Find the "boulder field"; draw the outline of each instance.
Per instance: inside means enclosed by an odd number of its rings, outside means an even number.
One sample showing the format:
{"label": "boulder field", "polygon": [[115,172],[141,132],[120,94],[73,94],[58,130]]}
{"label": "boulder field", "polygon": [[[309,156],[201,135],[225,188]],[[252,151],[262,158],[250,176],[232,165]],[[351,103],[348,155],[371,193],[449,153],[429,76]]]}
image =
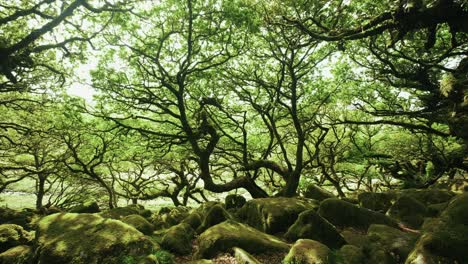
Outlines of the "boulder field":
{"label": "boulder field", "polygon": [[311,263],[342,264],[404,263],[408,264],[465,263],[468,259],[468,193],[457,194],[440,190],[409,190],[385,193],[364,193],[357,196],[356,204],[329,195],[314,187],[309,190],[309,197],[320,197],[321,201],[309,198],[264,198],[245,201],[238,195],[229,196],[225,204],[217,202],[208,202],[195,209],[186,207],[164,208],[152,213],[141,206],[131,206],[104,211],[98,209],[93,205],[72,208],[74,213],[64,212],[43,216],[3,209],[8,218],[0,218],[5,223],[0,225],[0,264],[111,263],[134,264],[215,263],[224,259],[230,263],[307,264]]}

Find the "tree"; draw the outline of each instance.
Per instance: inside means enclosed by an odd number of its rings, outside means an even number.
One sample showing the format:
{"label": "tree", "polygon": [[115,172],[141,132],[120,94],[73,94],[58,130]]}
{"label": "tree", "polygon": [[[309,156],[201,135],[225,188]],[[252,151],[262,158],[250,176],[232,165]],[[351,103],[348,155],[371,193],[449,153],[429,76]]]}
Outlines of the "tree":
{"label": "tree", "polygon": [[0,150],[2,158],[0,168],[1,179],[0,192],[12,184],[27,178],[33,179],[36,184],[35,188],[36,198],[36,208],[43,208],[43,201],[44,197],[53,186],[55,179],[63,173],[64,169],[62,161],[64,154],[64,146],[57,138],[54,130],[55,116],[57,109],[51,105],[51,98],[39,98],[32,96],[22,96],[17,93],[15,98],[12,98],[8,101],[17,103],[22,102],[20,109],[15,109],[10,106],[5,107],[2,112],[5,113],[12,124],[21,124],[21,126],[17,125],[13,125],[11,130],[6,127],[5,132],[0,135],[2,148]]}
{"label": "tree", "polygon": [[0,29],[4,32],[0,39],[0,92],[15,91],[27,91],[37,87],[33,86],[40,80],[44,81],[52,76],[57,75],[63,81],[64,74],[58,66],[56,58],[61,55],[65,57],[73,55],[81,55],[84,49],[83,43],[88,43],[92,45],[91,40],[105,28],[107,22],[99,23],[93,23],[87,28],[82,23],[86,21],[93,22],[99,21],[98,15],[103,12],[109,13],[127,11],[130,1],[118,1],[113,4],[105,0],[103,5],[98,1],[76,0],[61,1],[51,0],[37,0],[33,1],[14,1],[9,4],[1,4],[0,9]]}
{"label": "tree", "polygon": [[[124,70],[111,70],[105,62],[94,75],[96,87],[118,102],[121,111],[119,115],[105,113],[106,117],[124,128],[137,131],[144,135],[150,135],[168,148],[177,145],[184,145],[192,151],[200,169],[200,177],[203,181],[205,189],[214,192],[223,192],[239,188],[246,188],[255,198],[266,195],[248,176],[237,177],[225,183],[215,183],[210,167],[210,162],[221,138],[219,131],[213,124],[207,109],[221,109],[219,98],[210,98],[210,94],[216,94],[217,90],[223,87],[212,87],[219,66],[225,64],[240,53],[247,37],[246,31],[236,31],[241,26],[249,27],[253,22],[243,11],[249,9],[226,3],[219,5],[212,1],[200,3],[189,0],[182,3],[169,1],[157,4],[151,9],[139,15],[147,21],[151,21],[152,28],[141,27],[146,22],[139,21],[137,17],[129,17],[129,23],[113,28],[120,33],[109,32],[108,40],[110,44],[120,48],[120,55],[124,57],[130,56],[130,62]],[[129,28],[129,36],[121,36],[121,27]],[[109,56],[117,55],[112,50]],[[130,43],[126,42],[127,38],[133,39]],[[173,10],[170,14],[163,10]]]}

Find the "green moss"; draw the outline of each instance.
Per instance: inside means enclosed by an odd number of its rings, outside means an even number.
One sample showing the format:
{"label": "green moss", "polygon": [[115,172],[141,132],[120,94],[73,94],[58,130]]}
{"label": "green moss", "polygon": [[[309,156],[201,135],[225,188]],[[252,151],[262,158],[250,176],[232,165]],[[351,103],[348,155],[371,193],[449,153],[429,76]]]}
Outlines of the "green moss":
{"label": "green moss", "polygon": [[334,263],[351,264],[360,264],[365,263],[365,257],[361,249],[358,247],[351,245],[344,245],[337,253],[340,258],[335,260]]}
{"label": "green moss", "polygon": [[168,229],[167,233],[163,237],[161,242],[161,246],[166,249],[177,254],[186,255],[191,253],[192,249],[192,245],[191,241],[194,236],[195,232],[194,231],[189,224],[181,223]]}
{"label": "green moss", "polygon": [[428,210],[426,206],[422,203],[416,199],[410,196],[404,196],[400,197],[390,208],[387,213],[387,215],[401,222],[409,227],[417,229],[422,225],[424,221],[424,217],[428,215]]}
{"label": "green moss", "polygon": [[208,229],[198,237],[199,248],[196,254],[196,258],[211,258],[221,252],[226,252],[233,247],[238,247],[243,249],[252,254],[270,252],[282,252],[286,251],[290,248],[287,244],[276,237],[266,234],[246,225],[230,220],[228,220],[212,227]]}
{"label": "green moss", "polygon": [[339,248],[347,242],[344,239],[335,228],[332,224],[320,216],[313,210],[308,210],[301,213],[298,217],[295,223],[290,227],[284,237],[291,241],[296,241],[297,239],[304,238],[316,240],[332,248]]}
{"label": "green moss", "polygon": [[199,234],[206,230],[208,228],[224,221],[232,219],[231,215],[224,209],[225,208],[218,204],[213,206],[212,206],[205,215],[202,224],[198,227],[197,232]]}
{"label": "green moss", "polygon": [[185,218],[182,222],[182,223],[186,223],[189,224],[195,231],[202,223],[202,217],[200,213],[195,211],[196,212],[193,212]]}
{"label": "green moss", "polygon": [[0,226],[0,253],[12,247],[24,244],[28,244],[32,241],[33,237],[30,233],[24,230],[21,226],[14,224],[4,224]]}
{"label": "green moss", "polygon": [[156,256],[157,259],[159,264],[174,264],[174,256],[169,252],[161,249],[152,254],[155,256]]}
{"label": "green moss", "polygon": [[71,208],[69,211],[69,212],[74,213],[96,213],[100,212],[100,210],[99,206],[96,201],[87,201],[89,202],[84,202],[84,203]]}
{"label": "green moss", "polygon": [[332,256],[332,251],[326,246],[317,241],[305,239],[300,239],[295,243],[289,252],[283,260],[283,264],[310,264],[308,263],[324,264],[333,263],[329,261],[334,258]]}
{"label": "green moss", "polygon": [[141,232],[146,235],[151,235],[154,229],[153,225],[149,222],[143,217],[139,215],[130,215],[125,217],[124,217],[121,221],[130,225],[134,227]]}
{"label": "green moss", "polygon": [[247,252],[241,248],[235,247],[233,249],[234,256],[236,259],[238,263],[247,264],[261,264],[260,262]]}
{"label": "green moss", "polygon": [[300,213],[306,210],[317,208],[318,204],[313,200],[307,201],[302,199],[277,197],[279,198],[265,198],[249,200],[239,211],[238,216],[244,222],[260,230],[269,234],[273,234],[286,231],[295,221]]}
{"label": "green moss", "polygon": [[384,213],[389,209],[392,204],[392,202],[395,198],[394,194],[388,193],[379,193],[367,192],[363,192],[358,195],[358,199],[360,206],[371,210],[376,211],[383,213]]}
{"label": "green moss", "polygon": [[145,256],[149,254],[158,246],[153,243],[140,232],[133,227],[117,220],[103,218],[95,214],[85,214],[61,213],[44,217],[38,224],[36,235],[37,253],[37,257],[40,263],[74,263],[78,264],[85,263],[112,263],[122,256]]}
{"label": "green moss", "polygon": [[139,214],[139,213],[138,209],[130,207],[117,207],[103,212],[99,214],[103,217],[106,218],[116,219],[119,220],[125,217],[126,216],[137,214]]}
{"label": "green moss", "polygon": [[401,196],[409,196],[417,200],[425,205],[441,203],[446,202],[452,199],[455,195],[453,192],[445,190],[435,189],[408,189],[401,191],[400,197]]}
{"label": "green moss", "polygon": [[374,223],[381,224],[385,224],[391,226],[397,226],[396,222],[384,215],[384,214],[367,209],[358,207],[350,203],[335,198],[331,198],[325,200],[321,202],[318,212],[320,216],[324,218],[334,225],[340,227],[351,227],[363,230],[367,230],[370,225]]}
{"label": "green moss", "polygon": [[30,246],[21,245],[9,249],[6,251],[0,254],[0,264],[28,264],[32,262],[33,252],[33,251]]}
{"label": "green moss", "polygon": [[237,194],[230,194],[225,197],[225,203],[226,209],[236,208],[240,208],[246,203],[246,199],[242,196]]}
{"label": "green moss", "polygon": [[321,201],[328,198],[334,198],[335,196],[330,192],[314,184],[309,184],[311,185],[308,185],[303,193],[303,196],[307,198],[314,199],[318,201]]}
{"label": "green moss", "polygon": [[412,233],[406,233],[394,228],[384,225],[380,225],[374,224],[369,227],[368,234],[369,240],[371,244],[379,249],[383,249],[389,255],[397,262],[406,259],[411,250],[414,246],[417,239],[417,235]]}

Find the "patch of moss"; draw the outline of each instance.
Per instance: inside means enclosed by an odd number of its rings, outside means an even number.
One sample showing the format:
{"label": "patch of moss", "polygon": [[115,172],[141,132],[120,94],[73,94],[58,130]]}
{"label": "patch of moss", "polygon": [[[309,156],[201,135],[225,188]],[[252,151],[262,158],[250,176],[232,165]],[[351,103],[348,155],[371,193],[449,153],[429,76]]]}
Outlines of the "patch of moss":
{"label": "patch of moss", "polygon": [[337,255],[341,258],[337,258],[334,262],[335,263],[348,264],[360,264],[365,263],[365,257],[361,249],[361,248],[351,245],[344,245],[337,253]]}
{"label": "patch of moss", "polygon": [[380,225],[374,224],[369,227],[367,235],[371,244],[375,247],[377,245],[378,249],[382,249],[386,252],[393,258],[395,262],[400,262],[405,259],[406,259],[411,250],[414,246],[418,237],[416,234],[403,232],[395,228],[390,227],[385,225]]}
{"label": "patch of moss", "polygon": [[383,224],[391,226],[397,226],[397,223],[388,217],[381,213],[370,210],[365,208],[361,208],[350,203],[341,200],[336,198],[330,198],[322,201],[318,210],[319,215],[327,220],[334,225],[340,227],[352,227],[357,229],[366,230],[372,224]]}
{"label": "patch of moss", "polygon": [[285,238],[291,241],[295,241],[298,239],[305,238],[318,241],[332,248],[339,248],[347,242],[344,239],[331,223],[326,220],[319,215],[313,210],[308,210],[301,213],[298,217],[295,223],[290,227],[285,235]]}
{"label": "patch of moss", "polygon": [[202,217],[200,213],[196,211],[194,211],[185,218],[182,222],[182,223],[186,223],[189,224],[195,231],[202,223]]}
{"label": "patch of moss", "polygon": [[422,225],[424,221],[424,217],[428,215],[428,210],[426,206],[422,203],[416,199],[410,196],[405,195],[398,198],[396,202],[391,206],[387,213],[391,217],[401,222],[407,226],[411,228],[418,229]]}
{"label": "patch of moss", "polygon": [[139,215],[133,214],[135,215],[130,215],[123,218],[122,219],[121,221],[130,225],[134,227],[141,232],[146,235],[151,235],[154,229],[153,225],[140,215]]}
{"label": "patch of moss", "polygon": [[161,249],[152,254],[157,258],[159,264],[174,264],[174,256],[169,252]]}
{"label": "patch of moss", "polygon": [[60,213],[45,217],[39,221],[36,236],[37,253],[36,257],[40,263],[46,263],[50,264],[61,263],[89,264],[96,263],[115,263],[118,258],[125,255],[134,257],[145,256],[151,253],[154,249],[158,247],[141,233],[133,227],[117,220],[103,218],[95,214]]}
{"label": "patch of moss", "polygon": [[209,228],[198,237],[199,247],[195,258],[211,258],[221,252],[226,252],[233,247],[238,247],[243,249],[252,254],[270,252],[284,252],[289,250],[289,246],[287,244],[276,237],[266,234],[246,225],[230,220],[229,220]]}
{"label": "patch of moss", "polygon": [[284,259],[282,264],[307,264],[311,263],[324,264],[333,263],[329,260],[333,259],[332,252],[328,247],[324,245],[317,241],[306,239],[299,239],[292,247],[291,249]]}
{"label": "patch of moss", "polygon": [[206,230],[208,228],[224,221],[232,219],[231,215],[224,209],[225,208],[218,204],[213,206],[212,206],[205,215],[202,224],[198,227],[197,232],[199,234]]}
{"label": "patch of moss", "polygon": [[241,195],[235,194],[230,194],[225,197],[225,203],[226,209],[239,208],[240,208],[246,203],[246,199]]}
{"label": "patch of moss", "polygon": [[24,230],[21,226],[14,224],[2,224],[0,227],[0,253],[8,249],[19,245],[28,244],[32,241],[33,237],[30,233]]}
{"label": "patch of moss", "polygon": [[273,234],[286,231],[295,221],[300,213],[306,210],[318,208],[318,203],[314,200],[307,201],[302,199],[278,197],[276,198],[263,198],[250,200],[239,210],[238,215],[242,221],[260,230],[269,234]]}
{"label": "patch of moss", "polygon": [[335,195],[334,195],[330,192],[314,184],[309,184],[311,185],[308,185],[303,193],[303,196],[307,198],[313,199],[319,201],[320,201],[324,200],[328,198],[335,198]]}
{"label": "patch of moss", "polygon": [[177,254],[184,255],[190,254],[192,250],[192,245],[191,241],[194,236],[195,232],[194,231],[189,224],[183,223],[173,226],[167,230],[167,233],[163,237],[161,242],[161,246],[166,249]]}
{"label": "patch of moss", "polygon": [[392,204],[392,202],[395,198],[395,195],[388,193],[363,192],[358,195],[358,199],[360,206],[371,210],[379,212],[384,213],[389,209]]}
{"label": "patch of moss", "polygon": [[0,264],[28,264],[32,262],[33,252],[32,248],[29,246],[24,245],[20,245],[9,249],[0,254]]}

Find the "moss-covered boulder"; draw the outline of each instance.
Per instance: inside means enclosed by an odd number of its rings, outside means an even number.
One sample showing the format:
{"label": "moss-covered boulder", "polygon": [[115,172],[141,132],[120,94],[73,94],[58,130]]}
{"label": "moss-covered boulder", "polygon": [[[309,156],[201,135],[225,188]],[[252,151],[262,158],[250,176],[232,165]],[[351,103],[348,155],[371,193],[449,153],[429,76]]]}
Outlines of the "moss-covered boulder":
{"label": "moss-covered boulder", "polygon": [[169,212],[166,212],[166,210],[163,210],[159,213],[153,213],[150,218],[149,217],[151,223],[153,224],[155,229],[157,230],[170,227],[176,225],[180,223],[186,218],[190,215],[191,211],[190,212],[190,208],[183,206],[178,206],[180,207],[176,207],[172,208]]}
{"label": "moss-covered boulder", "polygon": [[324,199],[331,198],[335,198],[336,196],[330,192],[314,184],[311,184],[307,186],[303,193],[303,196],[307,198],[312,199],[319,201],[326,200]]}
{"label": "moss-covered boulder", "polygon": [[413,198],[417,200],[427,206],[431,204],[436,204],[440,203],[447,202],[452,199],[455,195],[456,194],[452,192],[447,190],[435,189],[406,189],[401,191],[400,192],[400,196],[408,196]]}
{"label": "moss-covered boulder", "polygon": [[232,217],[221,205],[217,204],[217,205],[212,206],[205,215],[201,224],[196,231],[199,235],[201,233],[210,227],[225,221],[228,220],[232,219]]}
{"label": "moss-covered boulder", "polygon": [[162,239],[161,244],[163,248],[177,254],[182,255],[186,255],[191,253],[192,249],[192,240],[194,236],[195,232],[189,224],[184,223],[180,223],[180,224],[170,227]]}
{"label": "moss-covered boulder", "polygon": [[29,244],[34,238],[32,234],[24,230],[24,228],[18,225],[14,224],[2,224],[0,227],[0,252],[6,251],[8,249],[16,246],[21,245]]}
{"label": "moss-covered boulder", "polygon": [[289,252],[286,256],[283,261],[284,264],[326,264],[331,263],[330,261],[332,252],[327,246],[317,241],[306,239],[300,239],[294,244]]}
{"label": "moss-covered boulder", "polygon": [[139,214],[139,213],[138,209],[130,207],[115,207],[115,208],[104,211],[99,214],[101,216],[105,218],[109,218],[119,220],[125,217],[130,215]]}
{"label": "moss-covered boulder", "polygon": [[446,209],[441,213],[440,217],[430,221],[426,221],[423,227],[423,234],[419,239],[409,256],[406,263],[410,264],[423,263],[420,261],[425,261],[425,263],[464,263],[468,258],[468,193],[464,193],[452,199]]}
{"label": "moss-covered boulder", "polygon": [[100,211],[99,205],[98,205],[96,201],[89,201],[73,207],[69,210],[69,212],[74,213],[99,213]]}
{"label": "moss-covered boulder", "polygon": [[334,225],[340,227],[351,227],[363,230],[367,230],[371,224],[383,224],[391,226],[397,226],[396,222],[385,215],[381,213],[377,212],[364,208],[359,207],[350,203],[334,198],[330,198],[322,201],[318,210],[319,215],[327,220]]}
{"label": "moss-covered boulder", "polygon": [[151,235],[154,229],[153,225],[141,215],[134,214],[134,215],[125,216],[125,217],[121,219],[121,221],[130,225],[134,227],[141,232],[146,235]]}
{"label": "moss-covered boulder", "polygon": [[235,194],[230,194],[225,197],[225,203],[226,209],[239,208],[241,208],[246,203],[246,199],[241,195]]}
{"label": "moss-covered boulder", "polygon": [[344,228],[340,233],[344,238],[347,244],[348,244],[361,248],[365,246],[365,245],[369,243],[369,240],[366,233],[368,231],[359,230],[352,228]]}
{"label": "moss-covered boulder", "polygon": [[16,210],[5,207],[0,207],[0,224],[16,224],[21,226],[27,230],[31,230],[35,228],[36,221],[42,216],[34,209],[30,209],[26,208],[22,210]]}
{"label": "moss-covered boulder", "polygon": [[332,248],[336,248],[337,249],[346,244],[345,240],[330,222],[323,218],[314,210],[308,210],[299,214],[299,215],[295,223],[290,227],[285,235],[285,238],[291,241],[295,241],[301,238],[306,239],[304,238],[318,241]]}
{"label": "moss-covered boulder", "polygon": [[427,210],[428,216],[432,217],[436,217],[440,215],[440,213],[446,209],[449,203],[450,202],[442,202],[444,203],[432,204],[431,204],[427,206]]}
{"label": "moss-covered boulder", "polygon": [[35,249],[37,263],[58,264],[66,263],[83,264],[112,263],[121,263],[123,259],[136,259],[145,257],[153,251],[158,245],[154,243],[135,228],[120,221],[104,218],[98,215],[94,214],[59,213],[45,217],[39,221],[36,232]]}
{"label": "moss-covered boulder", "polygon": [[280,232],[285,232],[295,221],[300,213],[307,210],[319,207],[315,200],[306,200],[295,198],[287,198],[279,197],[277,198],[263,198],[250,200],[238,211],[238,216],[241,220],[249,225],[269,234],[274,234]]}
{"label": "moss-covered boulder", "polygon": [[384,249],[388,254],[395,262],[400,263],[406,259],[412,248],[413,248],[418,236],[417,234],[413,233],[404,232],[395,228],[384,225],[373,224],[369,227],[367,235],[369,238],[369,242],[374,246],[376,246],[380,249]]}
{"label": "moss-covered boulder", "polygon": [[361,248],[351,245],[345,245],[340,248],[340,249],[338,253],[340,261],[339,263],[344,264],[360,264],[365,263],[365,257],[363,253]]}
{"label": "moss-covered boulder", "polygon": [[399,197],[394,204],[390,208],[387,213],[387,215],[409,227],[414,229],[418,229],[424,221],[424,217],[428,216],[428,210],[426,206],[421,202],[414,198],[410,196],[404,196]]}
{"label": "moss-covered boulder", "polygon": [[33,252],[31,247],[26,245],[21,245],[14,247],[7,250],[0,254],[0,264],[31,264],[32,262]]}
{"label": "moss-covered boulder", "polygon": [[261,264],[257,259],[241,248],[235,247],[233,249],[233,254],[236,259],[238,263],[247,264]]}
{"label": "moss-covered boulder", "polygon": [[226,252],[234,247],[239,247],[252,254],[270,252],[287,252],[289,248],[288,244],[287,244],[276,237],[261,232],[247,225],[230,220],[229,220],[209,228],[198,237],[199,248],[195,256],[197,258],[211,258],[222,252]]}
{"label": "moss-covered boulder", "polygon": [[182,221],[182,223],[186,223],[188,224],[195,230],[201,226],[202,222],[203,221],[202,216],[199,212],[195,211],[191,213]]}
{"label": "moss-covered boulder", "polygon": [[358,195],[358,199],[359,203],[360,206],[371,210],[379,212],[384,213],[389,209],[392,204],[392,202],[395,198],[395,195],[392,193],[381,193],[367,192],[363,192]]}

